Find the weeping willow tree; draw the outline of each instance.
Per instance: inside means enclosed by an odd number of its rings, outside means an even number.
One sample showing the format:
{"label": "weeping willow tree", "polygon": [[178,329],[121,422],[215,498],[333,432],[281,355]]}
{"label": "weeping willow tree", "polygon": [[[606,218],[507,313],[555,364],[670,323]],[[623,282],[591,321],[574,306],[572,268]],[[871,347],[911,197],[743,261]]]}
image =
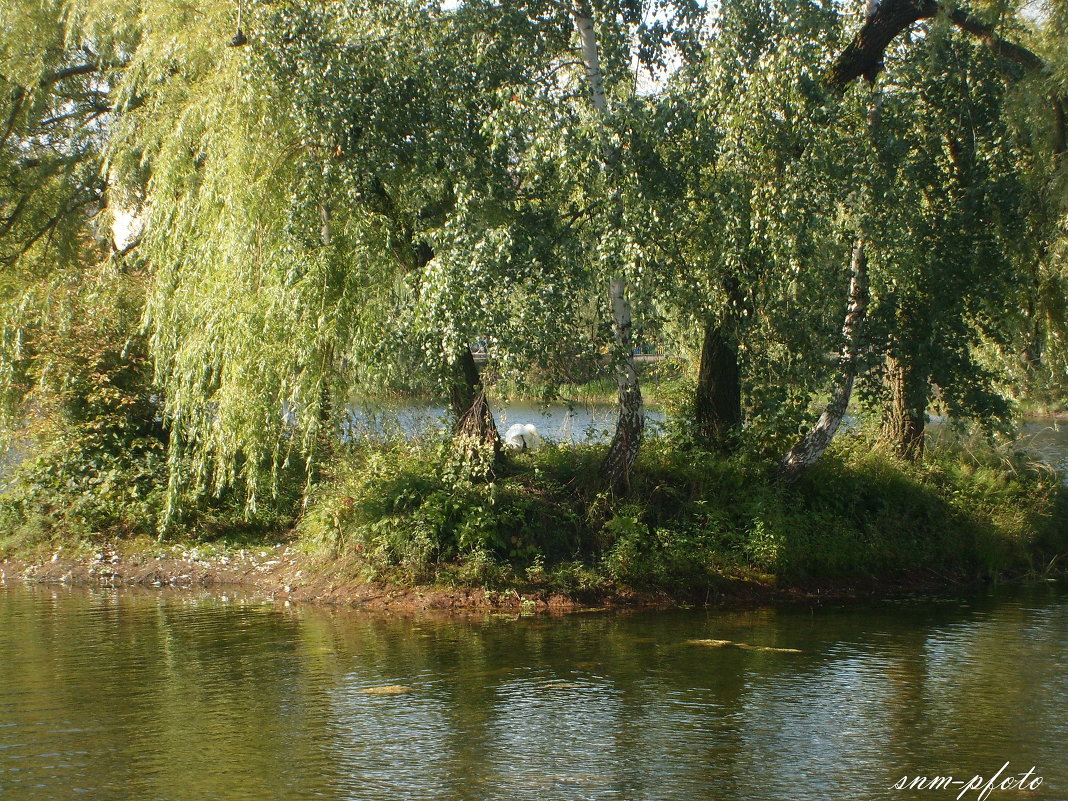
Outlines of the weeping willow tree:
{"label": "weeping willow tree", "polygon": [[131,102],[118,88],[137,34],[119,18],[99,27],[63,3],[15,3],[0,8],[0,317],[4,329],[0,352],[0,381],[4,400],[0,425],[9,463],[5,465],[5,484],[17,513],[10,524],[65,525],[76,531],[87,528],[152,530],[167,440],[144,338],[138,334],[147,277],[144,265],[128,251],[136,238],[128,226],[119,225],[131,196],[112,182],[104,157],[113,123]]}
{"label": "weeping willow tree", "polygon": [[568,235],[537,185],[525,184],[514,168],[518,144],[534,126],[522,119],[507,128],[497,124],[523,96],[546,93],[567,40],[556,26],[552,6],[535,3],[526,8],[470,3],[450,11],[399,3],[407,13],[399,18],[391,4],[369,3],[356,15],[350,7],[295,9],[274,19],[277,33],[266,61],[278,81],[290,92],[304,139],[326,143],[330,157],[308,167],[319,172],[322,187],[333,196],[316,201],[326,208],[345,207],[378,226],[397,263],[393,278],[404,291],[383,339],[403,343],[423,357],[416,367],[448,387],[459,436],[499,449],[499,441],[468,343],[479,335],[488,340],[491,365],[546,364],[574,329],[568,311],[576,290],[575,275],[560,246]]}
{"label": "weeping willow tree", "polygon": [[298,415],[299,434],[284,441],[283,399],[300,402],[310,386],[299,377],[300,361],[280,345],[290,336],[310,337],[310,360],[322,350],[315,323],[291,301],[309,286],[297,283],[290,297],[273,272],[284,269],[322,276],[330,262],[320,254],[299,249],[286,233],[287,204],[277,188],[292,180],[285,154],[284,127],[268,106],[269,99],[242,80],[247,55],[224,46],[234,22],[230,4],[202,4],[195,9],[166,3],[137,6],[105,2],[80,9],[87,26],[118,17],[138,32],[117,91],[133,101],[111,130],[109,171],[118,185],[137,192],[145,232],[137,253],[150,264],[154,276],[145,307],[149,336],[171,436],[168,454],[172,502],[184,486],[220,488],[239,480],[254,498],[264,463],[282,466],[294,440],[305,445],[314,436],[310,424]]}
{"label": "weeping willow tree", "polygon": [[50,305],[50,289],[66,284],[107,256],[106,183],[100,171],[105,140],[102,118],[112,109],[105,73],[113,56],[105,40],[91,49],[81,36],[69,36],[61,3],[7,3],[0,11],[0,242],[0,300],[4,321],[3,374],[8,423],[17,422],[20,396],[29,386],[25,370],[34,353],[33,336],[55,318],[62,318],[61,291]]}
{"label": "weeping willow tree", "polygon": [[554,239],[554,251],[569,264],[569,271],[597,289],[598,317],[611,322],[594,335],[614,374],[617,391],[617,423],[601,469],[603,481],[615,490],[625,490],[641,446],[645,422],[644,405],[633,354],[640,331],[651,329],[649,315],[655,308],[660,257],[656,249],[658,209],[647,184],[670,177],[649,163],[656,160],[650,143],[662,134],[672,106],[662,90],[662,79],[676,66],[697,60],[704,9],[694,2],[578,2],[534,4],[546,24],[569,33],[563,47],[543,64],[548,78],[513,96],[516,101],[496,116],[496,130],[520,132],[511,138],[515,176],[522,186],[535,187],[550,206],[565,239]]}
{"label": "weeping willow tree", "polygon": [[1003,324],[987,333],[985,365],[1005,375],[1008,391],[1019,400],[1049,411],[1064,407],[1068,393],[1068,242],[1068,88],[1068,55],[1063,44],[1068,32],[1068,12],[1063,3],[1049,2],[1023,16],[1017,9],[1010,29],[1001,33],[1003,38],[1019,45],[1011,54],[999,54],[998,67],[1007,89],[1004,117],[1017,142],[1018,167],[1024,184],[1025,231],[1013,254],[1018,279],[1011,308]]}
{"label": "weeping willow tree", "polygon": [[[915,459],[923,450],[926,410],[931,400],[952,417],[1006,418],[1009,410],[996,388],[995,374],[976,357],[983,341],[1003,341],[1015,284],[1028,286],[1028,253],[1045,253],[1050,243],[1049,231],[1039,232],[1024,223],[1037,207],[1049,215],[1050,205],[1026,186],[1047,186],[1056,179],[1060,94],[1043,59],[1019,42],[1028,40],[1027,25],[1011,14],[994,23],[964,7],[947,10],[934,3],[912,7],[886,2],[867,20],[831,71],[831,82],[882,71],[884,64],[893,81],[884,112],[884,158],[878,170],[881,187],[876,223],[882,230],[876,244],[888,266],[875,311],[885,356],[880,389],[884,437],[900,455]],[[1019,111],[1021,94],[1044,109],[1022,126]],[[913,25],[919,36],[894,39]]]}
{"label": "weeping willow tree", "polygon": [[935,28],[895,66],[896,86],[886,94],[882,112],[883,155],[878,178],[883,200],[875,210],[872,250],[887,267],[877,277],[872,324],[881,337],[880,350],[885,356],[879,393],[884,437],[902,457],[917,458],[923,451],[926,410],[935,397],[940,408],[953,418],[1007,419],[1009,410],[993,384],[993,376],[976,362],[974,354],[984,331],[1001,315],[1016,279],[1012,255],[1024,235],[1017,150],[1003,119],[1005,92],[991,54],[949,28]]}
{"label": "weeping willow tree", "polygon": [[525,94],[554,88],[552,76],[566,43],[551,12],[544,18],[491,5],[467,4],[453,11],[409,2],[246,7],[238,40],[228,44],[234,9],[224,4],[190,7],[176,4],[142,10],[139,44],[123,76],[123,91],[139,100],[113,132],[111,169],[135,183],[145,172],[143,253],[155,275],[145,314],[171,432],[172,487],[241,485],[253,504],[265,468],[274,474],[294,458],[314,464],[322,444],[333,440],[351,394],[397,383],[437,387],[451,397],[457,437],[467,457],[492,470],[500,443],[469,342],[486,333],[493,363],[549,362],[575,328],[572,307],[582,295],[582,281],[557,254],[571,233],[544,204],[544,192],[521,181],[514,169],[515,132],[492,127],[493,114]]}
{"label": "weeping willow tree", "polygon": [[[704,49],[704,62],[681,69],[670,81],[658,137],[644,159],[647,207],[657,209],[646,225],[660,266],[655,283],[659,303],[696,363],[696,389],[683,428],[702,447],[729,453],[744,441],[776,456],[790,446],[814,396],[839,377],[842,359],[828,360],[825,354],[838,350],[843,315],[851,332],[857,326],[857,309],[846,312],[857,232],[863,227],[869,155],[865,98],[839,96],[822,81],[841,37],[842,21],[835,9],[788,1],[779,3],[734,2],[723,6]],[[843,416],[850,394],[846,389],[838,403],[818,458]],[[853,371],[857,347],[849,347],[844,358]]]}

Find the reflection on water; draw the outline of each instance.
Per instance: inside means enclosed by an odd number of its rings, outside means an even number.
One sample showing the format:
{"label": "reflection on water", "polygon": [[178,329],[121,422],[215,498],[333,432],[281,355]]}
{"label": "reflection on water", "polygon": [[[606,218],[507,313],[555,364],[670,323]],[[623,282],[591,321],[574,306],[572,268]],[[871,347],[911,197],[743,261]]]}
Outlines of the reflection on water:
{"label": "reflection on water", "polygon": [[[483,620],[415,619],[295,610],[185,596],[0,587],[0,799],[65,799],[444,799],[811,799],[954,798],[958,792],[889,790],[902,775],[990,775],[1006,761],[1021,772],[1034,765],[1045,782],[1032,799],[1068,798],[1068,591],[1051,586],[958,602],[915,601],[831,610],[783,609]],[[698,638],[800,650],[790,653],[687,644]],[[403,684],[407,694],[368,694],[365,689]]]}

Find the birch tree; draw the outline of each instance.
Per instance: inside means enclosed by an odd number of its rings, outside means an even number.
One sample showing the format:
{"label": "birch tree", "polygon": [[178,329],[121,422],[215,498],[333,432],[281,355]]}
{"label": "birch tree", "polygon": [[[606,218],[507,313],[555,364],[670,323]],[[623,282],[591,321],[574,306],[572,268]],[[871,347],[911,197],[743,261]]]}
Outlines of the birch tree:
{"label": "birch tree", "polygon": [[[603,208],[591,217],[594,257],[606,279],[613,334],[615,377],[618,395],[616,427],[603,464],[604,481],[615,490],[626,490],[644,432],[644,405],[633,354],[634,349],[632,296],[636,288],[633,279],[643,255],[650,251],[650,243],[642,240],[636,219],[643,211],[633,206],[637,195],[626,190],[639,181],[634,160],[620,146],[647,122],[656,102],[643,103],[636,97],[643,72],[665,67],[668,50],[684,63],[695,56],[693,36],[700,26],[701,10],[693,3],[592,4],[586,0],[571,0],[568,9],[577,34],[591,126],[599,196],[596,200]],[[615,78],[609,82],[602,64],[606,39],[615,62],[610,72]],[[626,114],[613,107],[613,102],[626,104]]]}

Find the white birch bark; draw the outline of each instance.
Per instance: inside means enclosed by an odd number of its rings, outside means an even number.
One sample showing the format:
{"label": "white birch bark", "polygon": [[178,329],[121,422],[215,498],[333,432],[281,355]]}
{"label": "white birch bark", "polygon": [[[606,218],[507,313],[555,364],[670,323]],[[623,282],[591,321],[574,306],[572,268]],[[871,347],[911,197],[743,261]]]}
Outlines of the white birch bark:
{"label": "white birch bark", "polygon": [[[616,429],[603,468],[607,480],[614,489],[623,490],[628,485],[630,472],[637,457],[644,429],[644,408],[632,351],[632,315],[627,293],[627,283],[624,275],[618,274],[611,277],[609,285],[615,340],[619,354],[616,375],[619,402]],[[600,65],[598,44],[592,13],[586,0],[574,0],[570,10],[580,38],[582,59],[585,69],[592,107],[601,115],[603,130],[608,107]],[[607,145],[601,156],[604,169],[608,170],[615,159]]]}
{"label": "white birch bark", "polygon": [[780,477],[789,482],[794,481],[823,455],[838,430],[847,410],[858,369],[859,353],[857,342],[859,331],[865,319],[869,298],[866,254],[864,237],[858,237],[852,250],[849,301],[842,332],[843,343],[839,357],[841,374],[828,402],[815,426],[800,440],[780,462]]}
{"label": "white birch bark", "polygon": [[[841,374],[828,402],[815,426],[784,456],[779,465],[779,477],[789,483],[796,481],[802,473],[816,463],[830,445],[846,413],[859,367],[859,354],[857,338],[866,318],[869,299],[866,247],[864,236],[860,234],[855,240],[851,258],[851,274],[848,307],[842,331],[843,344],[839,358]],[[868,107],[868,131],[873,141],[881,119],[881,95],[874,85]],[[865,12],[869,18],[877,9],[879,0],[869,0]]]}

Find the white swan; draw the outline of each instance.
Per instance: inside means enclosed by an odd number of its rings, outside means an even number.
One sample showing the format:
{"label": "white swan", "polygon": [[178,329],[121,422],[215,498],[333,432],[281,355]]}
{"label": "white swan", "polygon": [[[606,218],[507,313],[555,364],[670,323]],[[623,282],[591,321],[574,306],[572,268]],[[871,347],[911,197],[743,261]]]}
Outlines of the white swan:
{"label": "white swan", "polygon": [[517,424],[511,426],[506,433],[504,440],[505,447],[511,450],[520,451],[529,451],[534,450],[541,444],[541,438],[535,426],[531,424]]}

